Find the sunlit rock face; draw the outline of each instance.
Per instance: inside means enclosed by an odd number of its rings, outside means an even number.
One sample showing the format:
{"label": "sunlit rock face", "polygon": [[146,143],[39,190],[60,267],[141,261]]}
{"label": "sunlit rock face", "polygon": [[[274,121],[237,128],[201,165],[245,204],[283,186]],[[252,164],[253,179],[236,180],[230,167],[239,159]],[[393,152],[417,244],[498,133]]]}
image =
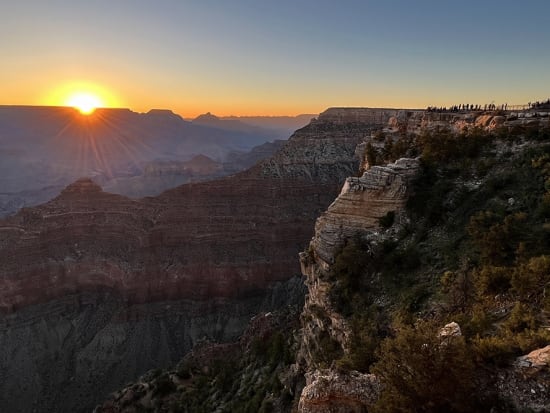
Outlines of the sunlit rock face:
{"label": "sunlit rock face", "polygon": [[345,353],[349,348],[352,330],[348,320],[334,308],[330,295],[333,282],[329,275],[336,256],[346,242],[356,235],[367,235],[376,238],[381,230],[380,219],[390,212],[395,213],[395,223],[400,224],[406,223],[405,204],[411,192],[412,183],[419,170],[419,159],[400,159],[391,165],[370,167],[361,177],[351,177],[347,178],[338,197],[318,219],[315,228],[315,234],[307,251],[300,254],[302,272],[305,277],[308,290],[302,314],[301,346],[298,356],[299,363],[305,371],[307,383],[301,395],[298,411],[302,413],[317,412],[365,412],[372,405],[379,395],[380,385],[374,376],[355,372],[343,374],[319,364],[316,355],[319,351],[325,351],[322,344],[328,337]]}
{"label": "sunlit rock face", "polygon": [[[334,303],[334,292],[339,282],[333,266],[339,253],[347,242],[357,236],[370,248],[394,237],[408,220],[405,208],[420,167],[419,159],[399,159],[393,164],[369,167],[366,161],[362,167],[366,170],[361,177],[353,176],[347,178],[338,197],[316,221],[315,234],[307,250],[299,254],[308,292],[301,317],[300,346],[296,367],[305,373],[306,385],[301,393],[297,411],[301,413],[320,412],[368,412],[381,394],[380,382],[374,376],[353,371],[342,372],[337,360],[344,360],[352,348],[352,337],[358,326],[352,326],[352,317],[343,315]],[[511,113],[504,115],[496,113],[444,113],[407,110],[386,113],[389,118],[381,129],[384,137],[397,140],[405,133],[416,134],[444,129],[457,132],[478,128],[490,131],[518,126],[547,125],[550,120],[547,114],[539,113],[537,117]],[[499,371],[497,385],[499,393],[513,402],[517,408],[528,406],[536,411],[546,411],[548,407],[548,357],[550,347],[545,347],[517,359],[514,367]],[[452,322],[441,328],[439,335],[446,342],[462,334],[458,323]],[[345,115],[351,123],[370,115],[369,111],[358,109]],[[380,220],[390,212],[394,213],[392,221],[398,225],[383,229]],[[357,153],[363,153],[367,143],[376,144],[376,136],[372,140],[359,145]],[[376,302],[383,305],[386,299],[382,292],[375,297]],[[368,248],[364,255],[376,250]],[[328,359],[323,359],[323,354],[329,354]]]}
{"label": "sunlit rock face", "polygon": [[380,393],[380,384],[378,379],[372,374],[362,374],[358,372],[354,372],[342,373],[327,369],[322,371],[317,370],[306,374],[306,386],[303,390],[300,399],[298,409],[299,413],[362,413],[375,403]]}
{"label": "sunlit rock face", "polygon": [[369,169],[360,177],[347,177],[339,196],[320,217],[316,224],[316,234],[311,244],[315,251],[317,257],[328,264],[332,263],[337,250],[343,246],[343,242],[358,233],[379,228],[379,220],[389,212],[397,213],[397,220],[404,219],[400,214],[403,210],[410,191],[411,181],[418,171],[420,162],[416,159],[400,159],[394,163],[384,166],[375,166]]}
{"label": "sunlit rock face", "polygon": [[[360,177],[347,178],[339,196],[317,220],[315,227],[315,233],[307,251],[300,254],[301,270],[306,279],[308,291],[302,318],[311,321],[304,323],[302,338],[303,342],[301,356],[309,367],[314,365],[312,353],[316,349],[315,340],[321,331],[325,331],[345,349],[348,343],[350,332],[345,318],[333,308],[329,295],[331,285],[328,274],[338,252],[354,235],[371,233],[374,237],[381,228],[379,220],[389,212],[393,212],[397,223],[405,223],[405,205],[411,191],[412,182],[419,169],[419,159],[400,159],[394,163],[384,166],[375,166],[368,170]],[[319,309],[327,316],[322,318],[318,317]]]}
{"label": "sunlit rock face", "polygon": [[550,344],[544,347],[536,349],[516,359],[512,366],[500,370],[497,380],[497,388],[501,396],[511,400],[517,410],[520,410],[526,406],[533,411],[540,412],[544,412],[550,410]]}
{"label": "sunlit rock face", "polygon": [[[62,396],[50,396],[41,411],[64,412],[90,409],[107,394],[147,369],[175,363],[201,336],[220,341],[235,338],[254,313],[279,307],[303,298],[302,291],[291,281],[300,271],[297,256],[312,236],[315,218],[334,200],[347,176],[355,175],[359,164],[355,156],[355,147],[378,126],[367,123],[326,121],[322,117],[298,131],[275,156],[240,174],[213,181],[184,185],[155,197],[134,200],[105,192],[90,179],[81,179],[70,185],[56,198],[41,206],[23,209],[16,215],[0,222],[0,308],[5,315],[0,320],[0,341],[6,350],[0,364],[5,380],[0,380],[0,407],[9,411],[31,411],[57,389],[67,389]],[[6,378],[20,376],[15,382]]]}

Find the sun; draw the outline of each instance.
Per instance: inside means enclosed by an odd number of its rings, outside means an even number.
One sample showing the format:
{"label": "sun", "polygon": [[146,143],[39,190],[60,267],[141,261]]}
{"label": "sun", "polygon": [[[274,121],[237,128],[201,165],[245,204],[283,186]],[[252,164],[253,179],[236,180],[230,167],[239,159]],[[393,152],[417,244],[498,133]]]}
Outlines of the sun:
{"label": "sun", "polygon": [[63,84],[54,86],[43,98],[42,103],[46,105],[73,107],[83,115],[87,116],[93,114],[97,108],[113,108],[122,107],[123,104],[110,88],[94,82],[86,81],[72,81],[70,80]]}
{"label": "sun", "polygon": [[68,106],[74,107],[78,110],[84,115],[89,115],[93,113],[96,108],[105,106],[100,97],[90,92],[75,92],[68,97],[65,103]]}

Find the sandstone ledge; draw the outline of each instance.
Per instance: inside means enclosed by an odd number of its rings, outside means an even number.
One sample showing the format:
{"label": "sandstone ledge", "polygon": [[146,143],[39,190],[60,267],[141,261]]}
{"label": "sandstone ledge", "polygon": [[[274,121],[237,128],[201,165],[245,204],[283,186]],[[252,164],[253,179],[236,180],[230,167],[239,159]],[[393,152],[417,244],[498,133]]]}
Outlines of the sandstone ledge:
{"label": "sandstone ledge", "polygon": [[362,413],[378,399],[380,392],[380,384],[378,379],[373,374],[364,374],[354,371],[346,373],[340,373],[333,370],[316,370],[306,374],[306,386],[303,390],[300,399],[298,409],[299,413]]}
{"label": "sandstone ledge", "polygon": [[330,205],[327,211],[316,222],[316,234],[312,242],[316,257],[325,263],[325,267],[333,262],[336,251],[340,248],[346,240],[358,233],[380,229],[379,219],[391,211],[395,213],[398,221],[404,219],[403,210],[410,191],[410,185],[419,168],[419,160],[404,158],[386,166],[375,166],[368,170],[360,178],[354,177],[347,178],[338,198]]}

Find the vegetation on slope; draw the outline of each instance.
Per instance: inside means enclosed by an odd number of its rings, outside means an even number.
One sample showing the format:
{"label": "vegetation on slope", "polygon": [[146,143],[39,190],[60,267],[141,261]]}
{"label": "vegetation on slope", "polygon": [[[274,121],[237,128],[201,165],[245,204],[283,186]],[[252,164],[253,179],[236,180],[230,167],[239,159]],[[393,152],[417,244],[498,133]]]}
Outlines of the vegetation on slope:
{"label": "vegetation on slope", "polygon": [[[387,236],[381,241],[358,236],[346,243],[332,268],[333,288],[330,295],[334,306],[351,322],[353,335],[350,351],[336,361],[336,367],[376,373],[386,385],[376,409],[381,412],[438,411],[487,411],[493,408],[507,411],[510,407],[506,400],[500,400],[492,384],[497,368],[509,365],[517,356],[549,343],[550,277],[550,134],[548,127],[499,130],[491,133],[476,129],[462,134],[454,134],[447,130],[427,132],[417,139],[408,141],[411,146],[403,152],[422,153],[422,170],[415,185],[415,193],[408,205],[410,224],[401,229],[397,237]],[[439,328],[452,321],[458,322],[463,334],[450,345],[440,345]],[[391,151],[383,149],[369,155],[373,159],[391,160]],[[391,226],[389,216],[381,220],[382,228]]]}
{"label": "vegetation on slope", "polygon": [[302,385],[287,374],[287,369],[294,361],[295,348],[296,342],[293,333],[298,330],[299,318],[297,309],[287,309],[276,313],[260,314],[251,321],[250,327],[238,343],[224,344],[203,343],[186,356],[173,370],[157,370],[149,372],[137,382],[129,385],[123,390],[112,395],[110,400],[95,409],[95,413],[108,412],[143,413],[147,412],[196,413],[226,412],[231,413],[265,413],[290,411],[293,404],[294,395]]}
{"label": "vegetation on slope", "polygon": [[[315,356],[320,365],[375,374],[383,381],[383,392],[374,410],[378,412],[512,412],[514,406],[499,394],[495,386],[496,376],[518,356],[549,343],[550,279],[550,128],[544,127],[518,128],[490,133],[476,129],[460,134],[439,130],[395,140],[379,135],[380,145],[366,147],[369,165],[390,162],[400,157],[421,155],[422,167],[407,207],[410,218],[409,224],[400,227],[394,222],[395,214],[388,214],[380,220],[383,235],[375,237],[365,234],[349,239],[336,258],[330,274],[331,288],[329,295],[334,308],[345,317],[351,327],[351,339],[346,352],[328,333],[319,340],[320,346]],[[295,409],[302,383],[296,381],[299,376],[289,373],[298,347],[295,337],[300,327],[295,314],[267,330],[256,331],[238,345],[200,359],[187,358],[173,371],[158,371],[113,396],[113,402],[96,411],[155,412],[280,412]],[[462,335],[450,338],[440,335],[441,327],[452,321],[459,323]],[[326,317],[321,307],[316,317]]]}

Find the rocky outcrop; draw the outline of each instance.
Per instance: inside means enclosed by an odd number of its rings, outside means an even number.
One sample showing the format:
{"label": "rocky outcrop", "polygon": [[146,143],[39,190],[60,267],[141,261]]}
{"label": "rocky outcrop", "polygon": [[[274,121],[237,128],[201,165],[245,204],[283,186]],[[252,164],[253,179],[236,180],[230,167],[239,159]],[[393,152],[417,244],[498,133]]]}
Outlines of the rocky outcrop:
{"label": "rocky outcrop", "polygon": [[348,177],[345,182],[338,197],[316,222],[316,232],[311,244],[318,263],[322,262],[325,269],[334,261],[335,254],[342,246],[345,241],[358,233],[376,229],[380,227],[379,220],[389,212],[396,214],[396,222],[401,223],[406,219],[402,212],[409,194],[411,180],[417,172],[419,167],[419,161],[415,159],[401,159],[392,164],[385,166],[375,166],[368,170],[360,177]]}
{"label": "rocky outcrop", "polygon": [[363,374],[356,372],[341,373],[330,370],[317,370],[306,374],[306,386],[303,390],[300,399],[298,409],[300,413],[361,413],[365,412],[367,408],[375,403],[380,393],[380,384],[378,379],[372,374]]}
{"label": "rocky outcrop", "polygon": [[512,401],[516,408],[521,409],[529,409],[529,411],[542,412],[547,412],[550,408],[550,345],[545,347],[534,350],[528,354],[517,358],[513,366],[507,369],[503,369],[497,373],[496,387],[501,396]]}
{"label": "rocky outcrop", "polygon": [[550,367],[550,345],[546,346],[546,347],[534,350],[528,354],[524,356],[519,357],[516,361],[516,366],[519,368],[524,368],[531,369],[534,371],[539,371],[544,369]]}
{"label": "rocky outcrop", "polygon": [[[368,366],[363,362],[370,337],[362,341],[361,334],[368,334],[361,317],[371,317],[368,311],[379,312],[367,320],[377,324],[379,315],[394,304],[396,300],[380,281],[393,272],[397,273],[394,257],[381,251],[381,245],[388,245],[392,248],[410,248],[416,229],[407,235],[396,236],[406,221],[405,206],[420,165],[419,159],[400,159],[394,164],[370,167],[361,177],[350,177],[346,181],[339,196],[316,222],[315,235],[307,250],[299,255],[308,290],[302,316],[301,345],[298,362],[306,373],[307,384],[300,396],[299,412],[328,411],[368,411],[380,392],[380,387],[373,387],[367,376],[349,369],[357,368],[364,372]],[[416,134],[429,130],[435,131],[440,127],[455,132],[478,127],[487,130],[498,130],[494,136],[506,136],[506,128],[529,132],[534,120],[515,119],[513,114],[447,113],[428,113],[399,111],[392,115],[382,133],[374,134],[372,145],[396,142],[406,132]],[[499,369],[492,367],[485,371],[466,375],[469,383],[474,376],[496,385],[501,400],[511,400],[519,409],[548,410],[548,348],[544,348],[517,360],[514,369]],[[461,327],[452,321],[433,333],[441,350],[464,344]],[[411,284],[425,282],[424,277],[437,280],[443,265],[434,271],[431,263],[423,267],[419,259],[419,264],[402,270]],[[429,303],[424,314],[416,309],[408,314],[414,319],[423,317],[432,320],[439,309]],[[383,343],[379,354],[387,354],[394,370],[405,365],[392,357],[396,352],[387,352]],[[387,386],[391,383],[379,368],[383,358],[372,369],[380,373]],[[404,394],[413,392],[397,380],[395,387]],[[437,239],[423,254],[430,255],[441,239]],[[480,397],[485,404],[488,393],[492,396],[494,391],[492,387]],[[498,153],[487,151],[482,154],[485,160]],[[432,384],[439,391],[437,379],[442,374],[436,374]],[[386,337],[387,330],[380,329],[377,338]],[[549,121],[543,117],[538,119],[538,124]],[[419,250],[411,249],[411,254],[420,255]],[[509,136],[522,137],[523,131]],[[347,261],[339,259],[340,250]],[[358,396],[364,387],[364,399]],[[453,370],[450,362],[444,369]]]}
{"label": "rocky outcrop", "polygon": [[358,163],[350,164],[350,154],[354,154],[357,144],[369,137],[373,131],[379,128],[379,124],[373,124],[366,122],[357,122],[347,123],[344,118],[337,116],[339,112],[328,117],[324,115],[332,112],[332,108],[321,114],[317,120],[313,120],[308,126],[297,131],[292,140],[271,158],[252,168],[249,172],[267,178],[287,178],[311,180],[315,180],[322,183],[335,182],[335,175],[339,177],[339,187],[346,176],[355,175],[357,171]]}
{"label": "rocky outcrop", "polygon": [[322,216],[316,222],[315,235],[310,244],[308,251],[300,254],[302,272],[306,277],[308,292],[302,315],[302,344],[299,357],[305,365],[307,384],[300,398],[300,412],[327,411],[363,411],[377,398],[379,387],[374,377],[356,372],[341,374],[329,369],[320,374],[315,354],[320,348],[320,343],[329,339],[341,347],[344,353],[348,351],[351,331],[347,321],[333,306],[329,295],[331,289],[330,272],[336,256],[347,240],[357,235],[375,235],[382,230],[379,219],[390,213],[394,214],[394,221],[398,226],[406,221],[404,210],[405,204],[410,192],[411,184],[419,168],[419,161],[415,159],[400,159],[393,164],[373,167],[365,172],[361,177],[348,177],[339,195]]}
{"label": "rocky outcrop", "polygon": [[455,322],[452,322],[447,324],[442,328],[441,328],[439,332],[439,336],[445,343],[445,340],[449,340],[455,337],[460,337],[462,334],[461,329],[459,324]]}
{"label": "rocky outcrop", "polygon": [[417,134],[427,130],[445,129],[449,129],[455,132],[459,132],[473,128],[480,128],[491,131],[495,130],[502,127],[509,128],[516,126],[532,126],[549,121],[550,112],[544,111],[533,113],[522,111],[517,112],[515,111],[443,111],[399,110],[390,117],[386,125],[384,125],[387,132],[405,132]]}

